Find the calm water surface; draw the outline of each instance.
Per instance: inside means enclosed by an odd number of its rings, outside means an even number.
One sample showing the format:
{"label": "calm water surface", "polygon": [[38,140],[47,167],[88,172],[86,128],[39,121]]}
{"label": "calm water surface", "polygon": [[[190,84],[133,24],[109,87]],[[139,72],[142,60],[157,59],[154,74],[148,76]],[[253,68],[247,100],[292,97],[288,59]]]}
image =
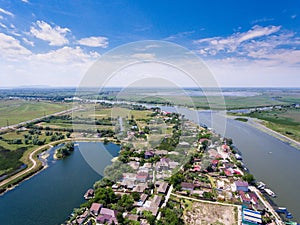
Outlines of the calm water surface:
{"label": "calm water surface", "polygon": [[84,143],[79,143],[72,155],[65,159],[57,161],[53,160],[54,147],[50,152],[50,156],[48,161],[49,167],[30,179],[23,182],[13,190],[0,197],[0,225],[51,225],[60,224],[65,221],[72,211],[73,208],[80,206],[84,201],[83,195],[88,188],[92,187],[93,183],[103,177],[93,170],[84,159],[90,157],[88,155],[97,156],[98,160],[93,162],[93,166],[97,165],[102,169],[111,163],[111,159],[119,154],[120,146],[113,144],[109,144],[104,147],[102,143]]}
{"label": "calm water surface", "polygon": [[[278,206],[285,207],[292,213],[296,221],[300,222],[300,162],[300,151],[293,147],[253,127],[247,123],[231,119],[227,119],[225,133],[225,137],[229,137],[233,139],[234,144],[242,154],[244,163],[257,180],[262,181],[276,193],[278,197],[273,200]],[[206,111],[194,111],[181,108],[176,109],[188,118],[197,122],[204,123],[213,128],[218,133],[223,133],[224,127],[222,126],[224,117],[219,116],[215,113],[211,113]],[[167,107],[165,110],[174,111],[174,108]],[[211,122],[213,119],[213,125]]]}

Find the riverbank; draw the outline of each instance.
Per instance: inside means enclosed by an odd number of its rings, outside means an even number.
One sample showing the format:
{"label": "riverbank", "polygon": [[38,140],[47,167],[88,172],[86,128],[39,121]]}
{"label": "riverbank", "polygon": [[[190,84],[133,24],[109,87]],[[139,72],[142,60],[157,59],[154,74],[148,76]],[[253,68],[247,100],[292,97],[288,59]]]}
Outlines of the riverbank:
{"label": "riverbank", "polygon": [[[0,195],[4,194],[8,191],[12,190],[16,187],[22,182],[31,178],[43,170],[47,168],[47,165],[42,162],[37,156],[43,152],[47,151],[48,149],[60,144],[62,144],[68,142],[103,142],[105,138],[67,138],[67,139],[55,141],[47,144],[36,149],[30,153],[29,158],[32,164],[33,165],[25,170],[23,170],[16,174],[0,182]],[[109,141],[117,144],[115,139],[110,138]],[[46,155],[42,155],[42,160],[43,160],[48,157]],[[54,159],[57,160],[56,154],[54,154]]]}
{"label": "riverbank", "polygon": [[9,177],[1,182],[0,183],[0,193],[3,194],[7,191],[14,189],[18,184],[25,180],[29,179],[33,176],[35,175],[42,170],[46,168],[46,165],[43,165],[42,161],[38,159],[38,155],[52,147],[62,143],[67,142],[73,140],[70,138],[66,139],[52,142],[42,146],[36,149],[30,153],[29,158],[29,159],[31,163],[33,165],[25,170],[23,170],[16,174],[11,177]]}
{"label": "riverbank", "polygon": [[[261,120],[256,118],[249,117],[235,116],[227,115],[227,118],[233,119],[240,118],[244,118],[248,120],[248,121],[244,123],[247,123],[253,127],[266,133],[278,139],[283,142],[287,143],[293,147],[298,148],[296,149],[300,150],[300,142],[297,141],[280,133],[276,131],[271,129],[264,125],[264,121]],[[242,120],[241,122],[243,122]]]}

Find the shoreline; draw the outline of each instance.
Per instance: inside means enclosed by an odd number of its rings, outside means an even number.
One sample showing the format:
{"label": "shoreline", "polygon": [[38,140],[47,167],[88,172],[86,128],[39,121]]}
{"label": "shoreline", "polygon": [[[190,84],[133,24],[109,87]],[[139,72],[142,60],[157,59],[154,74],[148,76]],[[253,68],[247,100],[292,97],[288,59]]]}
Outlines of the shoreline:
{"label": "shoreline", "polygon": [[[67,138],[67,139],[55,141],[47,144],[43,146],[39,147],[30,153],[29,158],[33,164],[31,167],[21,171],[18,173],[0,182],[0,191],[4,185],[3,192],[0,193],[0,197],[1,196],[17,187],[20,184],[24,181],[28,180],[39,173],[40,172],[48,168],[48,164],[44,164],[45,160],[49,157],[49,154],[43,154],[45,152],[59,144],[61,144],[69,142],[103,142],[105,138]],[[25,178],[20,180],[8,187],[10,184],[8,183],[12,182],[22,176],[25,176]],[[38,161],[42,163],[41,168],[38,169],[31,174],[29,173],[31,172],[35,169],[38,164]],[[117,144],[114,139],[110,139],[109,142]],[[53,156],[54,160],[59,160],[56,156],[56,152]],[[40,160],[37,156],[42,153],[42,160]],[[27,178],[27,175],[25,174],[30,174]],[[34,154],[39,153],[36,155]],[[36,157],[37,159],[33,158]],[[38,152],[41,151],[41,153]]]}
{"label": "shoreline", "polygon": [[263,124],[262,125],[263,120],[258,120],[260,119],[250,117],[242,116],[235,116],[227,115],[227,119],[228,118],[235,120],[235,118],[244,118],[248,119],[248,121],[243,123],[247,123],[251,126],[263,132],[268,134],[273,137],[274,137],[279,140],[290,145],[298,150],[300,150],[300,142],[297,141],[278,132],[269,128]]}

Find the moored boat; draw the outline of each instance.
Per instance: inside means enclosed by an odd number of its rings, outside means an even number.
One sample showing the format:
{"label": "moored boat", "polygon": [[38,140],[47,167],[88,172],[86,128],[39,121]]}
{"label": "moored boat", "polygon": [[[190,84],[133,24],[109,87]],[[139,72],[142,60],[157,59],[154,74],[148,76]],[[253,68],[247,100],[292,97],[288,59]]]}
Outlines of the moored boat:
{"label": "moored boat", "polygon": [[265,188],[267,189],[264,189],[268,195],[272,197],[276,197],[276,195],[272,190]]}

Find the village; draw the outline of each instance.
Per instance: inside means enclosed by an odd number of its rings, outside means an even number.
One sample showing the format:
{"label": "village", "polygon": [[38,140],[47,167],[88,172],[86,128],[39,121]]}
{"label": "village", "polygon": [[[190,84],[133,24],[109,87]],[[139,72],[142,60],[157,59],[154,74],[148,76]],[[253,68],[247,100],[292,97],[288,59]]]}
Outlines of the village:
{"label": "village", "polygon": [[[66,224],[140,224],[144,225],[161,224],[275,224],[283,224],[282,220],[266,200],[256,185],[254,177],[249,173],[242,161],[242,156],[234,146],[231,139],[222,137],[205,126],[199,126],[176,113],[172,113],[153,108],[150,120],[135,119],[134,117],[127,118],[125,129],[118,136],[121,143],[121,150],[118,158],[113,161],[112,165],[105,169],[105,178],[95,183],[94,188],[87,190],[84,196],[86,202],[78,209],[74,210]],[[159,137],[161,141],[153,141]]]}

